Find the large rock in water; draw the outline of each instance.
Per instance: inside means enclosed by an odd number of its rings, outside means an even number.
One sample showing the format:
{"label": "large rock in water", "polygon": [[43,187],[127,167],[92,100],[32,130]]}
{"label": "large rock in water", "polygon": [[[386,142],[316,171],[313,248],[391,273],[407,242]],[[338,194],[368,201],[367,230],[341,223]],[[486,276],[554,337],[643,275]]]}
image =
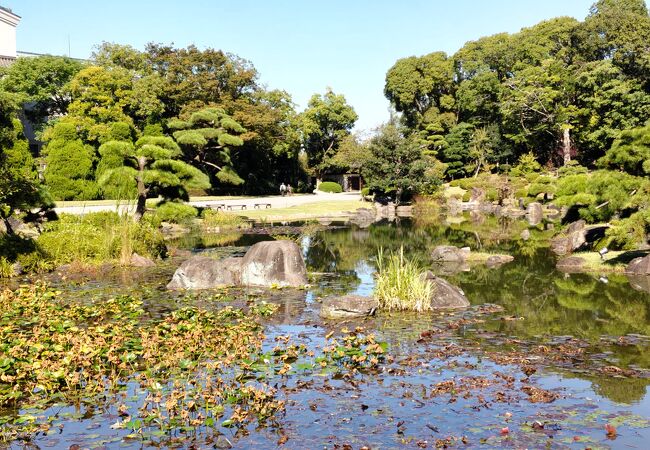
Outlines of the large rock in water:
{"label": "large rock in water", "polygon": [[463,249],[453,246],[448,246],[442,245],[435,247],[431,254],[431,259],[435,262],[448,262],[461,263],[465,261],[470,252],[468,247]]}
{"label": "large rock in water", "polygon": [[639,257],[632,260],[625,269],[625,273],[629,275],[634,275],[638,276],[645,275],[650,275],[650,255],[643,257]]}
{"label": "large rock in water", "polygon": [[320,315],[327,319],[342,319],[364,317],[374,314],[379,305],[377,301],[373,298],[355,295],[347,295],[342,297],[330,297],[323,300],[321,307]]}
{"label": "large rock in water", "polygon": [[231,257],[219,260],[203,256],[194,256],[181,264],[174,274],[167,288],[172,290],[181,289],[206,289],[240,284],[240,279],[241,265],[243,258],[239,257]]}
{"label": "large rock in water", "polygon": [[551,250],[557,255],[562,256],[573,252],[583,246],[586,242],[586,223],[583,219],[572,223],[568,227],[564,235],[557,236],[551,239]]}
{"label": "large rock in water", "polygon": [[430,271],[422,273],[423,278],[433,285],[433,293],[431,299],[431,306],[435,309],[450,309],[465,308],[470,306],[470,303],[461,289],[451,284],[445,280],[437,276]]}
{"label": "large rock in water", "polygon": [[252,246],[245,255],[242,262],[240,283],[244,285],[270,286],[272,285],[298,287],[307,284],[307,272],[300,247],[294,241],[284,240],[268,241],[260,242]]}

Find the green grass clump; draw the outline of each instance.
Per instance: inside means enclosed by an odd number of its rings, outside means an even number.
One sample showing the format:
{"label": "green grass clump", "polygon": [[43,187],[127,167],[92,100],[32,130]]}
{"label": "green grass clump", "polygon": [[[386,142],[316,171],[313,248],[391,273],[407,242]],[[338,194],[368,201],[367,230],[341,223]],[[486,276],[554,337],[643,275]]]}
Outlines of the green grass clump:
{"label": "green grass clump", "polygon": [[343,190],[340,184],[339,184],[335,182],[327,181],[326,181],[319,184],[318,190],[322,192],[331,193],[341,193]]}
{"label": "green grass clump", "polygon": [[154,258],[165,256],[166,248],[162,234],[148,222],[144,221],[139,223],[135,222],[128,216],[121,216],[116,213],[102,213],[90,213],[85,216],[61,215],[59,220],[47,224],[44,231],[36,241],[36,246],[45,259],[49,260],[53,266],[75,262],[102,262],[118,260],[125,265],[133,252]]}
{"label": "green grass clump", "polygon": [[431,309],[431,298],[434,288],[422,275],[422,269],[416,260],[404,258],[403,246],[398,253],[392,253],[385,258],[382,248],[379,250],[377,260],[378,275],[377,275],[374,295],[381,308],[389,310],[409,310],[421,312]]}
{"label": "green grass clump", "polygon": [[198,213],[197,209],[190,205],[177,202],[165,202],[160,204],[156,209],[155,214],[160,221],[172,223],[183,223],[197,217]]}
{"label": "green grass clump", "polygon": [[218,227],[223,228],[242,228],[248,225],[247,221],[243,217],[233,214],[211,209],[206,209],[202,211],[203,225],[206,228],[214,228]]}
{"label": "green grass clump", "polygon": [[0,278],[9,278],[13,276],[14,276],[14,272],[13,263],[8,260],[8,259],[4,257],[0,257]]}

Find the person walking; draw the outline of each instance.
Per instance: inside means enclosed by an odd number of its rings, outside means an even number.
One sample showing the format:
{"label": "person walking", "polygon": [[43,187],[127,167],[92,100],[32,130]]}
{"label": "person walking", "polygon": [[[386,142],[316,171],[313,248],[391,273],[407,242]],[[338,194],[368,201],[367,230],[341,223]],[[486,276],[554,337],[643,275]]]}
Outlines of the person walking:
{"label": "person walking", "polygon": [[286,192],[286,187],[284,183],[281,183],[280,188],[280,192],[281,196],[285,196]]}
{"label": "person walking", "polygon": [[287,188],[287,194],[288,196],[292,196],[292,188],[290,184],[287,184],[286,190]]}

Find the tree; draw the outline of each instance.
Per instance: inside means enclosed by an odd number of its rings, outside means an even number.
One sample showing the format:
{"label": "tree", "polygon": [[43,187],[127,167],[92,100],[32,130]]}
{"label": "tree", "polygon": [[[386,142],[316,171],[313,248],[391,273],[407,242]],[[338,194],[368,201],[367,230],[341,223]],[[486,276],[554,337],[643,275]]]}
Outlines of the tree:
{"label": "tree", "polygon": [[398,112],[402,112],[409,126],[415,126],[420,123],[426,112],[432,109],[437,113],[448,111],[453,107],[453,63],[444,52],[435,52],[421,57],[414,56],[398,60],[387,72],[384,93],[386,97],[394,106]]}
{"label": "tree", "polygon": [[471,143],[475,128],[472,124],[464,123],[457,124],[444,139],[447,143],[441,154],[441,160],[447,164],[447,176],[453,178],[461,178],[467,174],[466,170],[469,158]]}
{"label": "tree", "polygon": [[146,211],[146,199],[153,190],[160,189],[167,193],[174,192],[180,195],[186,194],[188,189],[208,189],[210,185],[208,177],[198,169],[177,159],[181,156],[181,149],[170,137],[160,136],[144,136],[134,143],[127,141],[110,141],[100,145],[99,152],[102,158],[107,158],[112,161],[121,160],[121,165],[106,170],[99,180],[100,186],[121,186],[124,192],[133,191],[134,184],[137,191],[137,204],[135,214],[136,220],[140,220]]}
{"label": "tree", "polygon": [[470,146],[469,156],[471,163],[468,168],[474,172],[474,177],[477,177],[481,170],[481,169],[485,168],[488,163],[493,157],[494,149],[492,146],[491,137],[488,129],[484,127],[484,128],[475,129],[472,135]]}
{"label": "tree", "polygon": [[119,67],[109,69],[96,66],[90,66],[80,71],[70,82],[70,90],[73,100],[69,106],[66,121],[74,122],[79,130],[81,138],[87,143],[98,144],[106,140],[113,122],[121,122],[129,124],[134,128],[142,129],[147,123],[156,123],[164,111],[164,106],[160,98],[162,94],[162,80],[156,75],[141,76],[132,71]]}
{"label": "tree", "polygon": [[46,167],[44,173],[45,183],[55,200],[89,200],[97,198],[99,194],[99,190],[94,178],[96,161],[95,150],[92,146],[83,143],[74,124],[62,120],[45,132],[44,137],[47,143],[44,149]]}
{"label": "tree", "polygon": [[406,138],[403,131],[394,122],[390,122],[378,130],[378,134],[371,139],[369,146],[371,156],[361,171],[369,189],[373,192],[385,195],[389,195],[395,199],[396,204],[400,204],[403,198],[425,190],[430,190],[431,185],[438,185],[439,179],[426,179],[427,163],[423,158],[422,152],[413,139]]}
{"label": "tree", "polygon": [[42,192],[34,162],[28,149],[28,144],[22,133],[22,126],[16,114],[18,108],[16,97],[0,91],[0,219],[4,220],[12,215],[15,209],[27,209],[45,204],[45,199]]}
{"label": "tree", "polygon": [[83,68],[83,64],[79,61],[64,57],[52,56],[41,56],[33,58],[18,58],[14,64],[0,72],[0,90],[18,94],[19,101],[24,104],[28,104],[26,110],[27,117],[35,124],[40,126],[50,117],[66,115],[71,98],[67,85],[74,76]]}
{"label": "tree", "polygon": [[599,164],[603,167],[615,170],[619,170],[635,176],[646,176],[650,175],[650,123],[646,127],[627,130],[623,131],[618,138],[614,142],[611,148],[604,157],[599,160]]}
{"label": "tree", "polygon": [[586,61],[603,60],[611,60],[628,75],[641,78],[647,84],[650,80],[650,17],[644,0],[599,0],[591,7],[589,15],[579,29],[576,41],[579,49]]}
{"label": "tree", "polygon": [[321,163],[335,155],[342,140],[349,135],[358,117],[355,111],[346,101],[344,95],[336,94],[329,88],[324,95],[316,94],[312,96],[305,111],[302,115],[302,124],[304,147],[308,157],[309,165],[315,172],[319,179],[325,170]]}
{"label": "tree", "polygon": [[173,133],[174,137],[184,150],[185,160],[206,172],[212,174],[215,181],[226,184],[239,185],[245,181],[234,171],[231,155],[231,148],[243,146],[243,141],[239,134],[246,132],[244,128],[223,110],[219,108],[205,108],[191,114],[187,120],[176,119],[169,121],[168,127],[173,130],[178,130]]}
{"label": "tree", "polygon": [[192,45],[184,49],[176,49],[170,46],[150,43],[145,50],[147,61],[152,70],[161,77],[164,83],[162,97],[165,107],[165,117],[175,117],[188,110],[195,110],[213,104],[217,104],[229,111],[232,103],[240,97],[253,93],[257,88],[257,72],[250,62],[234,55],[210,48],[202,51]]}

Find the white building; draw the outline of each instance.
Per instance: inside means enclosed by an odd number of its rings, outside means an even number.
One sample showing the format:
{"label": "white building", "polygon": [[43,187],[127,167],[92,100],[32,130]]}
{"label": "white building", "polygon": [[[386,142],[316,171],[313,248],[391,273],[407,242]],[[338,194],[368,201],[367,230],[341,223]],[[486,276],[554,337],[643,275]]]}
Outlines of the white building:
{"label": "white building", "polygon": [[10,9],[0,6],[0,67],[5,67],[11,65],[16,58],[17,54],[16,49],[16,29],[21,17],[13,13]]}

